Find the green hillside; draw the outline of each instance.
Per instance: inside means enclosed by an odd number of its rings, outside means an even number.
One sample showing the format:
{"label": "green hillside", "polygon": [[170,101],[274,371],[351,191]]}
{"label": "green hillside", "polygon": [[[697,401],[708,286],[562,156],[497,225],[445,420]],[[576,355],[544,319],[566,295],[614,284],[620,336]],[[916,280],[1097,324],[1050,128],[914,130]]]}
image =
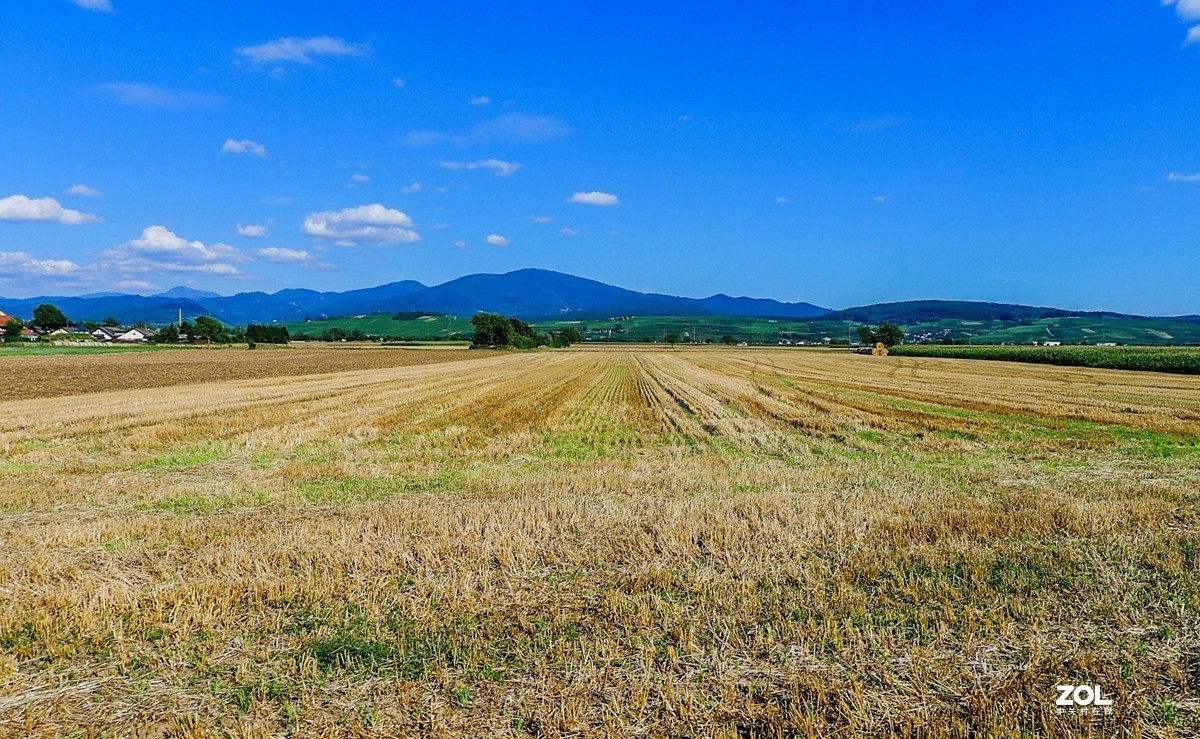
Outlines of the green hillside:
{"label": "green hillside", "polygon": [[[1065,344],[1093,344],[1109,342],[1140,345],[1200,344],[1200,322],[1097,314],[1093,315],[1040,318],[1032,320],[968,320],[948,318],[905,325],[907,343],[941,343],[945,341],[982,344],[1025,343],[1055,341]],[[534,322],[537,329],[558,331],[571,326],[579,330],[586,341],[631,341],[658,340],[672,332],[685,341],[693,339],[718,341],[727,334],[751,343],[822,343],[845,344],[848,332],[856,342],[858,322],[815,319],[777,319],[734,317],[621,316],[600,318]],[[425,341],[470,338],[473,332],[469,316],[423,316],[401,320],[390,314],[371,315],[286,324],[293,336],[319,339],[326,330],[337,328],[347,331],[358,330],[370,337]]]}

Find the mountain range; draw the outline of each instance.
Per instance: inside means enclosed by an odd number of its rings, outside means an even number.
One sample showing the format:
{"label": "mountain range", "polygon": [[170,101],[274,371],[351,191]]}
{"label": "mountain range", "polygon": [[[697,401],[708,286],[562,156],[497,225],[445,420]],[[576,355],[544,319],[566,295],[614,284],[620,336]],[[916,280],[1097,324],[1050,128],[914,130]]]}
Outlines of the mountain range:
{"label": "mountain range", "polygon": [[400,311],[424,311],[460,315],[484,311],[531,319],[576,314],[584,316],[641,314],[682,315],[729,315],[801,318],[826,314],[830,310],[808,303],[785,303],[776,300],[718,295],[700,299],[633,291],[549,270],[525,269],[503,274],[473,274],[431,287],[411,280],[343,292],[322,292],[304,289],[286,289],[274,293],[248,292],[226,297],[182,287],[149,296],[104,293],[73,297],[49,296],[20,299],[0,299],[0,311],[27,318],[39,303],[53,303],[75,321],[99,321],[111,316],[127,323],[139,321],[162,323],[176,320],[181,310],[186,318],[209,314],[229,324],[282,322],[326,317]]}
{"label": "mountain range", "polygon": [[[54,303],[74,321],[101,321],[111,316],[123,322],[170,323],[182,313],[186,319],[208,314],[230,325],[254,323],[287,322],[361,314],[421,311],[466,316],[483,310],[532,320],[568,317],[590,318],[632,315],[713,316],[850,321],[876,324],[888,320],[904,325],[940,319],[1027,321],[1061,316],[1133,316],[997,303],[932,300],[874,304],[835,311],[805,302],[790,303],[769,299],[715,295],[701,299],[629,290],[589,279],[541,269],[524,269],[502,274],[472,274],[430,287],[412,279],[344,292],[323,292],[305,289],[285,289],[274,293],[248,292],[227,296],[181,286],[149,296],[99,292],[81,296],[47,296],[19,299],[0,298],[0,311],[27,319],[40,303]],[[1200,322],[1199,316],[1182,316],[1173,320]]]}

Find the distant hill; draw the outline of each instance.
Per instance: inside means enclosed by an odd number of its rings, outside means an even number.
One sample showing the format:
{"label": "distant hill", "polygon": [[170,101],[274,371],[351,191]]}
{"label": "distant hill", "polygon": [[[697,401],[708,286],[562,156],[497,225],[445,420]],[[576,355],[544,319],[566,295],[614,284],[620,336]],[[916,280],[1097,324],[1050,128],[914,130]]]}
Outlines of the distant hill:
{"label": "distant hill", "polygon": [[150,297],[187,298],[195,299],[218,298],[222,296],[218,293],[209,291],[199,290],[184,286],[177,286],[158,294]]}
{"label": "distant hill", "polygon": [[934,322],[945,319],[954,319],[976,321],[1005,321],[1028,322],[1046,318],[1056,318],[1080,316],[1136,317],[1121,313],[1079,311],[1012,304],[970,301],[917,300],[859,306],[831,312],[822,317],[826,320],[848,320],[864,323],[879,323],[887,321],[902,325]]}
{"label": "distant hill", "polygon": [[31,317],[36,306],[43,303],[50,303],[58,307],[73,321],[102,321],[108,317],[114,317],[126,324],[141,322],[159,324],[177,321],[180,310],[188,318],[212,314],[207,308],[190,299],[165,297],[148,297],[132,295],[109,295],[98,297],[82,297],[48,296],[24,299],[14,299],[0,298],[0,310],[27,320]]}

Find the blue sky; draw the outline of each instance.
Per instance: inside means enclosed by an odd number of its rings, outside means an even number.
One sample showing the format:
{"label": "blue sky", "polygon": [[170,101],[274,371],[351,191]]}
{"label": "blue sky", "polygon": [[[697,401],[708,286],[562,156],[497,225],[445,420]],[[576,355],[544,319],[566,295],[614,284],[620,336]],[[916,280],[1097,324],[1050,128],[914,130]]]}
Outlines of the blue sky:
{"label": "blue sky", "polygon": [[409,278],[432,284],[473,272],[542,266],[636,289],[699,296],[720,292],[808,301],[832,307],[917,298],[975,299],[1159,314],[1200,313],[1200,0],[994,4],[950,2],[576,3],[340,2],[336,4],[125,0],[11,0],[0,11],[0,295],[79,294],[110,290],[151,293],[180,283],[227,293],[299,287],[342,290]]}

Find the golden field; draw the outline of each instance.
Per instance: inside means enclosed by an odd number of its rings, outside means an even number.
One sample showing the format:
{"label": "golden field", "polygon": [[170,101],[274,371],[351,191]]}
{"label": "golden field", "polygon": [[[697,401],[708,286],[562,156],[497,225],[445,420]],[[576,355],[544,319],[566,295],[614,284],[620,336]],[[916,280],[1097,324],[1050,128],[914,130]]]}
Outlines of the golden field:
{"label": "golden field", "polygon": [[[1194,736],[1200,734],[1200,377],[777,349],[585,350],[471,354],[473,359],[267,379],[237,379],[159,388],[0,401],[0,736],[505,736],[509,737]],[[1114,703],[1111,717],[1057,713],[1059,683],[1099,684]],[[144,355],[91,357],[104,376],[119,376]]]}

